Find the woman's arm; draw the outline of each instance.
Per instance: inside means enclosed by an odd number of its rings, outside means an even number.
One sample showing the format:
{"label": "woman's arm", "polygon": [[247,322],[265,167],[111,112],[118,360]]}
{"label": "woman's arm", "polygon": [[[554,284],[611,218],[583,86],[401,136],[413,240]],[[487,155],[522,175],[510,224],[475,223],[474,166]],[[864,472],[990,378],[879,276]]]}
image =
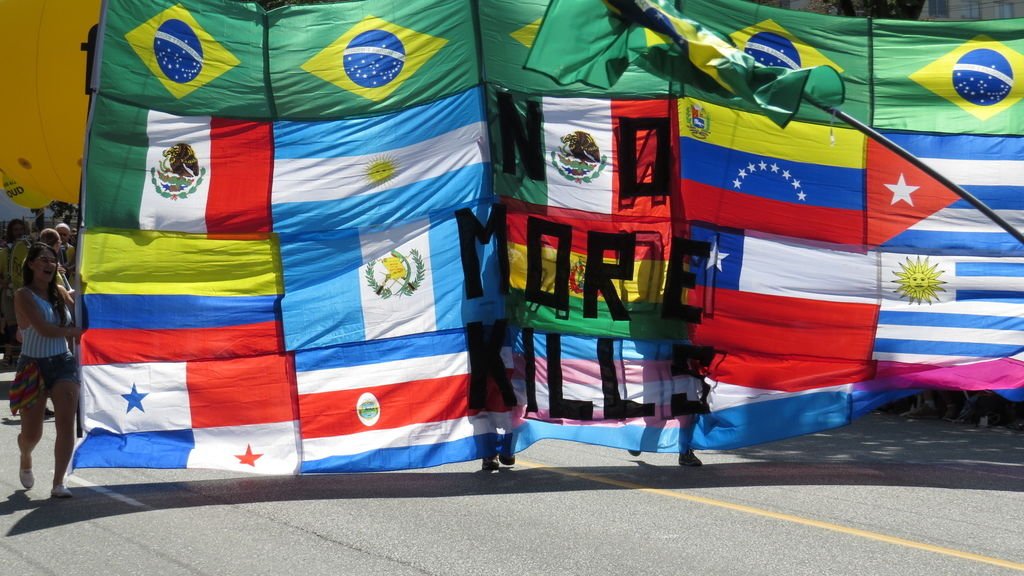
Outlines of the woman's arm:
{"label": "woman's arm", "polygon": [[58,284],[57,286],[59,294],[64,298],[65,303],[69,310],[74,310],[74,299],[73,294],[69,291],[62,285]]}
{"label": "woman's arm", "polygon": [[60,326],[48,323],[39,308],[33,301],[34,297],[29,288],[20,288],[14,296],[15,311],[19,328],[24,329],[30,326],[43,336],[52,338],[77,337],[81,335],[81,329],[76,326]]}

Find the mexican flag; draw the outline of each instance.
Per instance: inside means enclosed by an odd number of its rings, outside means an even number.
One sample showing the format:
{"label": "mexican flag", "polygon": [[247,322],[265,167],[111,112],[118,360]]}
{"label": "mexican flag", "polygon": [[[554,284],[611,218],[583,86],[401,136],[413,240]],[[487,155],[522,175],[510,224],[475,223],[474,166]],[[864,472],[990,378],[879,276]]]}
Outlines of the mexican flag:
{"label": "mexican flag", "polygon": [[584,98],[538,98],[499,93],[494,95],[499,113],[491,134],[494,148],[495,188],[498,194],[532,204],[595,214],[668,218],[670,214],[670,197],[678,182],[676,139],[672,137],[672,118],[676,104],[671,100],[615,100]]}
{"label": "mexican flag", "polygon": [[94,110],[87,167],[88,201],[85,212],[87,226],[203,233],[262,232],[271,230],[270,197],[272,162],[272,124],[265,122],[226,119],[207,116],[178,116],[119,103],[99,96]]}

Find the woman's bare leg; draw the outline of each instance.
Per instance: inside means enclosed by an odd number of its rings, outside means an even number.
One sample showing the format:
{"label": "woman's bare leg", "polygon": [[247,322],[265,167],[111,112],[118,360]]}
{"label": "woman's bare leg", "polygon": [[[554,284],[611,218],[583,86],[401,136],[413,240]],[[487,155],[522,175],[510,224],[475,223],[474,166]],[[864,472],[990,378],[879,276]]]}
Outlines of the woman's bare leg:
{"label": "woman's bare leg", "polygon": [[54,452],[55,458],[53,484],[55,486],[62,484],[68,467],[74,447],[74,423],[78,405],[79,385],[71,380],[58,380],[51,391],[50,396],[53,402],[55,414],[55,426],[56,438]]}

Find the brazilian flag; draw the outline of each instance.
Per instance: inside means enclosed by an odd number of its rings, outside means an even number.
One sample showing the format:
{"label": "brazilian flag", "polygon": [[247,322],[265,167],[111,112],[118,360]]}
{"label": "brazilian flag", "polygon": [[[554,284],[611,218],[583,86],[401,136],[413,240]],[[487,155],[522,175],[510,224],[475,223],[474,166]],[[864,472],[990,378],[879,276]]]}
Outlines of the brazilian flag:
{"label": "brazilian flag", "polygon": [[[717,0],[713,2],[686,2],[683,15],[717,32],[759,64],[792,70],[818,66],[828,66],[840,74],[845,88],[844,111],[861,120],[868,120],[870,100],[869,85],[869,19],[843,18],[762,5],[744,0]],[[692,84],[687,86],[685,95],[737,108],[756,111],[755,107],[730,94],[704,85]],[[801,106],[796,119],[807,121],[829,122],[829,114],[809,106]]]}
{"label": "brazilian flag", "polygon": [[875,126],[886,129],[983,134],[1019,134],[1024,123],[1024,105],[1020,104],[1024,94],[1024,40],[1020,36],[1021,19],[978,22],[915,22],[879,21],[874,26]]}
{"label": "brazilian flag", "polygon": [[170,113],[193,115],[215,115],[232,117],[269,118],[270,110],[264,89],[263,11],[258,6],[225,0],[109,0],[106,16],[101,65],[101,89],[105,95],[120,101]]}
{"label": "brazilian flag", "polygon": [[367,0],[315,6],[292,6],[272,11],[268,15],[270,77],[276,110],[280,118],[303,119],[378,114],[432,101],[478,85],[481,81],[477,51],[470,0],[422,0],[403,2]]}

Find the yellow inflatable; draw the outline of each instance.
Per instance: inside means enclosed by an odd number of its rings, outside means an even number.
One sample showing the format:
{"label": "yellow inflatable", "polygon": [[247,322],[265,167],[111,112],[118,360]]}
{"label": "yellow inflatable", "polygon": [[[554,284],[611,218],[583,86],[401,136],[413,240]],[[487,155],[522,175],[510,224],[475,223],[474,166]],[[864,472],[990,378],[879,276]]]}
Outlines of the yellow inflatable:
{"label": "yellow inflatable", "polygon": [[50,203],[51,199],[33,190],[27,189],[14,179],[6,174],[7,173],[0,168],[0,190],[13,202],[21,206],[28,208],[36,208],[44,206]]}
{"label": "yellow inflatable", "polygon": [[50,200],[78,203],[88,99],[85,88],[87,53],[80,48],[88,39],[89,31],[99,20],[100,0],[0,0],[0,54],[4,54],[4,89],[0,91],[0,169],[3,189],[14,202],[29,208],[45,206]]}

